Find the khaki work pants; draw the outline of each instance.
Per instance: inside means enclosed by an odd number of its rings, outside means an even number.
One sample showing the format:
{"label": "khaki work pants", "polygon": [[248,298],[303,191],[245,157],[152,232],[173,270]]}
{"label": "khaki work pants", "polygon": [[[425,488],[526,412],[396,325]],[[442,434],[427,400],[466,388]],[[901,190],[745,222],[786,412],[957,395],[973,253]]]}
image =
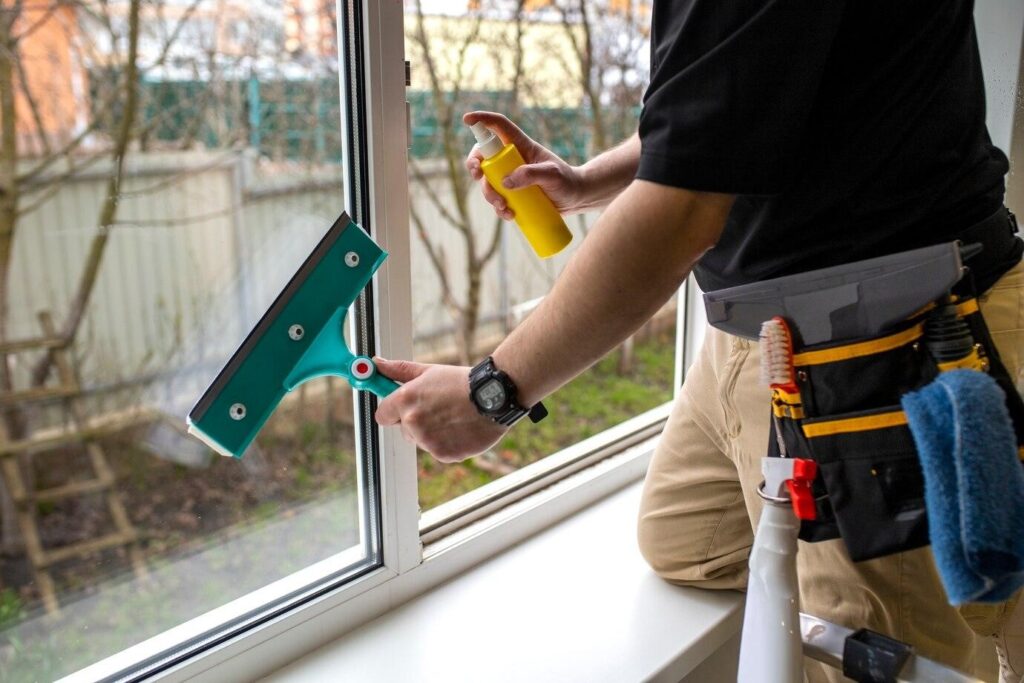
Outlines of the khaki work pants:
{"label": "khaki work pants", "polygon": [[[769,435],[769,390],[760,384],[758,344],[709,328],[698,357],[689,371],[650,466],[644,486],[638,529],[641,551],[654,570],[669,582],[706,588],[743,590],[746,585],[748,556],[763,503],[755,491],[761,480],[760,459],[766,453]],[[974,669],[975,632],[1000,645],[1001,681],[1021,681],[1024,674],[1024,603],[1019,594],[1003,605],[969,605],[958,610],[948,604],[928,547],[859,563],[851,562],[840,539],[811,544],[800,542],[798,557],[801,610],[850,628],[866,627],[914,645],[917,652],[969,673]],[[979,302],[1003,361],[1019,388],[1024,388],[1024,262],[1005,275]],[[838,671],[807,659],[808,681],[844,681]]]}

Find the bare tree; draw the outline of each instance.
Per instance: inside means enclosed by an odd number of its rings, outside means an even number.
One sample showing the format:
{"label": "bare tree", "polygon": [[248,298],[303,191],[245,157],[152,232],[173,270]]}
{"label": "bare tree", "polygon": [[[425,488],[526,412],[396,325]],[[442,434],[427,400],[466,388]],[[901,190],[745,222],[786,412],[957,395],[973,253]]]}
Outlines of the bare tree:
{"label": "bare tree", "polygon": [[558,0],[557,5],[566,37],[571,46],[575,61],[570,71],[579,77],[579,89],[584,99],[583,103],[589,115],[589,135],[588,157],[601,152],[636,130],[636,115],[648,75],[648,68],[645,51],[649,38],[649,0]]}
{"label": "bare tree", "polygon": [[[557,4],[566,37],[571,46],[576,62],[570,72],[578,73],[579,85],[589,117],[589,140],[587,157],[597,154],[636,130],[636,112],[647,78],[643,50],[647,42],[648,31],[644,8],[649,8],[649,3],[638,0],[561,0]],[[629,336],[620,347],[618,369],[621,375],[630,372],[634,366],[635,336]]]}
{"label": "bare tree", "polygon": [[[123,26],[113,19],[111,4],[52,0],[46,7],[34,2],[30,8],[20,1],[4,6],[0,12],[0,65],[2,137],[0,141],[0,276],[0,342],[9,341],[10,278],[12,250],[20,217],[35,210],[52,196],[68,178],[103,159],[109,159],[111,169],[94,236],[65,319],[59,330],[66,346],[74,341],[99,274],[111,227],[115,224],[124,172],[124,162],[133,139],[137,137],[140,22],[141,0],[127,1]],[[75,34],[66,40],[76,59],[71,68],[84,72],[96,52],[87,32],[79,31],[78,18],[94,22],[106,31],[105,39],[120,66],[113,81],[95,89],[90,121],[81,130],[57,140],[42,122],[40,98],[48,94],[44,85],[31,83],[23,58],[23,42],[51,22],[57,22],[57,13],[73,13],[73,24],[62,29]],[[195,0],[184,13],[151,69],[165,61],[171,44],[200,1]],[[50,371],[51,356],[46,353],[32,372],[32,385],[44,384]],[[32,134],[18,133],[18,121],[25,117],[19,107],[26,109],[36,125]],[[10,391],[13,385],[7,360],[0,364],[0,390]],[[17,409],[7,412],[8,427],[15,437],[23,428]],[[107,146],[99,143],[103,124],[113,116],[117,118]],[[117,45],[125,44],[125,52],[117,57]]]}
{"label": "bare tree", "polygon": [[[95,286],[112,227],[116,222],[121,187],[124,177],[124,167],[129,145],[132,139],[138,110],[138,68],[139,20],[140,0],[130,0],[127,31],[128,51],[124,67],[124,104],[111,153],[113,163],[97,223],[97,229],[90,246],[77,287],[70,304],[68,313],[60,333],[67,344],[72,343],[80,326],[88,303]],[[33,384],[41,384],[47,376],[53,356],[47,353],[33,372]]]}
{"label": "bare tree", "polygon": [[[438,17],[428,25],[420,1],[412,3],[407,39],[414,48],[417,68],[423,68],[430,104],[437,120],[433,164],[440,164],[442,173],[426,173],[427,163],[411,159],[411,178],[441,220],[431,224],[413,202],[411,221],[440,285],[442,301],[455,323],[457,351],[464,363],[472,358],[479,318],[482,273],[499,246],[501,223],[486,227],[470,214],[468,197],[475,190],[461,166],[467,141],[456,123],[481,95],[469,85],[477,81],[501,96],[504,112],[547,143],[557,143],[573,162],[581,162],[635,131],[639,102],[646,79],[646,0],[494,0],[470,3],[470,11],[460,18]],[[447,254],[442,245],[442,226],[458,233],[461,254]],[[482,50],[491,54],[487,78],[476,77]],[[630,363],[629,341],[622,356],[624,371]],[[586,150],[576,146],[580,139],[586,139]],[[549,68],[550,63],[560,64],[560,69]],[[579,93],[575,104],[571,93]],[[583,218],[579,229],[585,234]]]}
{"label": "bare tree", "polygon": [[[115,8],[109,3],[72,2],[68,0],[52,0],[48,4],[15,2],[0,3],[0,393],[14,390],[10,360],[9,310],[11,302],[10,275],[19,219],[50,199],[71,176],[100,161],[109,160],[110,170],[94,234],[59,333],[61,347],[70,346],[76,338],[100,272],[112,228],[116,223],[125,172],[125,161],[133,140],[138,138],[140,14],[143,0],[129,0],[121,5],[123,15],[114,17]],[[94,91],[90,120],[77,132],[58,122],[55,130],[44,121],[44,103],[52,109],[55,105],[42,99],[51,96],[45,83],[31,82],[40,72],[30,72],[25,59],[27,41],[44,30],[67,31],[62,48],[73,53],[70,69],[84,72],[99,51],[88,33],[80,30],[79,19],[101,26],[117,76]],[[23,438],[26,428],[25,405],[9,404],[3,415],[9,439]],[[33,388],[47,382],[54,356],[44,352],[30,374]],[[181,28],[201,0],[193,0],[151,67],[164,61]],[[13,513],[9,497],[2,498],[5,545],[11,546]],[[103,144],[103,124],[112,116],[116,119],[107,144]],[[32,129],[19,131],[19,121],[30,120]]]}
{"label": "bare tree", "polygon": [[[0,4],[0,342],[7,339],[6,329],[8,292],[11,253],[17,219],[20,196],[20,189],[18,173],[18,154],[15,94],[15,74],[17,62],[18,37],[15,32],[15,26],[22,10],[22,3],[18,1],[11,4]],[[11,386],[10,369],[5,358],[0,367],[0,389],[9,390]]]}
{"label": "bare tree", "polygon": [[[446,225],[460,236],[465,270],[465,288],[460,293],[455,290],[449,261],[440,240],[436,237],[415,205],[411,205],[411,217],[417,235],[439,280],[443,302],[456,324],[456,344],[459,360],[466,364],[471,362],[475,353],[483,271],[498,253],[502,227],[500,218],[492,220],[487,228],[481,227],[470,212],[469,193],[475,189],[463,166],[466,151],[464,141],[454,123],[467,106],[461,95],[470,65],[466,54],[479,38],[483,15],[478,9],[470,16],[468,28],[441,36],[431,35],[426,28],[422,4],[417,0],[414,6],[415,20],[409,37],[418,48],[429,83],[431,100],[438,123],[439,151],[443,168],[441,189],[433,185],[418,162],[412,159],[410,166],[413,177]],[[438,63],[439,42],[449,49],[455,45],[453,63],[442,71]],[[515,21],[521,23],[524,0],[520,0],[515,10]],[[440,198],[450,194],[453,201],[451,207]],[[511,87],[517,88],[518,74]]]}
{"label": "bare tree", "polygon": [[[186,122],[170,147],[184,149],[193,146],[205,128],[220,136],[220,146],[231,147],[246,140],[244,127],[222,125],[234,99],[234,112],[244,111],[236,100],[244,64],[254,64],[270,53],[261,41],[260,16],[245,16],[248,40],[231,55],[220,51],[221,18],[210,34],[193,31],[190,60],[195,82],[203,84],[195,100],[179,94],[177,103],[142,121],[140,83],[143,76],[156,74],[165,69],[173,54],[175,63],[188,62],[174,52],[184,30],[205,0],[190,0],[173,20],[164,17],[165,0],[133,0],[127,4],[126,27],[122,30],[114,19],[110,4],[101,3],[98,9],[89,3],[79,3],[77,8],[105,33],[111,46],[127,42],[127,53],[113,56],[118,72],[113,86],[96,89],[96,98],[92,103],[93,118],[87,129],[64,149],[42,156],[20,181],[34,183],[39,200],[21,213],[26,213],[44,201],[73,173],[101,157],[111,160],[111,172],[93,238],[65,318],[60,327],[60,336],[66,346],[75,343],[100,273],[111,231],[118,225],[117,216],[123,194],[124,162],[134,144],[150,146],[149,134],[180,116]],[[314,103],[302,109],[306,120],[294,128],[302,130],[320,130],[317,125],[319,88],[315,84],[305,90]],[[108,148],[83,154],[79,142],[98,130],[110,131]],[[52,357],[44,354],[30,376],[33,387],[45,383],[51,368]],[[323,147],[308,139],[300,153],[303,159],[323,161]],[[143,65],[138,46],[143,36],[150,42],[150,59]],[[69,172],[45,177],[42,172],[62,160]],[[327,65],[328,76],[336,72],[335,61],[320,59],[317,66]],[[286,146],[284,129],[269,142]],[[96,48],[82,56],[83,63],[95,58]],[[148,18],[145,29],[140,27],[140,14],[143,10]],[[283,111],[286,95],[281,95],[276,103]],[[28,90],[25,101],[31,104],[36,100]],[[277,89],[283,94],[288,89],[279,82]]]}

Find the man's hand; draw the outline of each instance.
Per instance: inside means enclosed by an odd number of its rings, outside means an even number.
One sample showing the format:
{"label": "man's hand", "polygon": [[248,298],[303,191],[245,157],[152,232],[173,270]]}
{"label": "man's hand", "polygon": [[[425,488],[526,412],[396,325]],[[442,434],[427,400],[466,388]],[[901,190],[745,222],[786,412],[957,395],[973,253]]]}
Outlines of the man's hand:
{"label": "man's hand", "polygon": [[[468,126],[481,121],[496,133],[504,144],[513,143],[526,163],[513,171],[502,181],[505,188],[514,190],[538,184],[560,213],[567,214],[583,210],[582,202],[583,184],[579,168],[570,165],[552,152],[532,139],[506,117],[497,113],[477,111],[465,114],[463,120]],[[465,161],[465,165],[472,178],[479,182],[484,196],[501,218],[511,220],[515,217],[505,200],[490,185],[479,168],[483,157],[475,145]]]}
{"label": "man's hand", "polygon": [[422,364],[409,361],[393,361],[375,358],[378,369],[383,375],[401,383],[401,387],[381,402],[376,413],[376,421],[382,426],[399,425],[404,439],[421,447],[441,462],[457,462],[486,451],[502,437],[508,429],[479,414],[469,398],[468,367]]}
{"label": "man's hand", "polygon": [[[540,187],[562,214],[571,214],[605,207],[619,195],[632,180],[637,170],[641,147],[639,137],[635,134],[616,147],[602,153],[581,166],[572,166],[528,136],[505,116],[496,113],[476,111],[465,114],[463,120],[468,126],[480,121],[496,132],[503,142],[515,144],[526,163],[515,170],[504,179],[505,188],[518,189],[533,185]],[[465,165],[472,178],[480,183],[483,195],[499,216],[507,220],[513,219],[514,215],[503,198],[492,188],[481,172],[480,163],[483,157],[475,146],[466,159]]]}

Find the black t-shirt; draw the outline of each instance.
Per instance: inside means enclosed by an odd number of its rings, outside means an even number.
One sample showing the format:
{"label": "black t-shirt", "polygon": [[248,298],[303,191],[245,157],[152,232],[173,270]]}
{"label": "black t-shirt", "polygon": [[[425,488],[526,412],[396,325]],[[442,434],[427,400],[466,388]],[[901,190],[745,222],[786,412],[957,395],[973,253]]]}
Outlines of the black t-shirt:
{"label": "black t-shirt", "polygon": [[640,120],[642,151],[637,178],[689,189],[738,195],[720,240],[694,269],[701,287],[712,290],[953,240],[959,231],[991,215],[1002,204],[1008,160],[992,145],[985,124],[984,87],[970,0],[654,0],[651,79]]}

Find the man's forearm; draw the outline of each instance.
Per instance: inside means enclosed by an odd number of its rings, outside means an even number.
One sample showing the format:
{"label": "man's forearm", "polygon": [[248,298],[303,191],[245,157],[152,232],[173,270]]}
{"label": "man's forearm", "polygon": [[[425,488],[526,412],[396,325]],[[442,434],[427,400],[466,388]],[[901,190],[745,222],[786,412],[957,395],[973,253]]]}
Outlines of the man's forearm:
{"label": "man's forearm", "polygon": [[583,211],[599,208],[606,206],[626,188],[635,176],[638,167],[641,147],[639,136],[635,134],[613,148],[601,154],[579,167],[580,174],[585,188],[585,195],[576,210]]}
{"label": "man's forearm", "polygon": [[716,242],[732,204],[732,196],[697,193],[636,180],[614,200],[598,221],[545,300],[494,352],[495,363],[515,380],[520,389],[520,403],[530,406],[581,373],[641,326],[676,291],[701,255]]}

